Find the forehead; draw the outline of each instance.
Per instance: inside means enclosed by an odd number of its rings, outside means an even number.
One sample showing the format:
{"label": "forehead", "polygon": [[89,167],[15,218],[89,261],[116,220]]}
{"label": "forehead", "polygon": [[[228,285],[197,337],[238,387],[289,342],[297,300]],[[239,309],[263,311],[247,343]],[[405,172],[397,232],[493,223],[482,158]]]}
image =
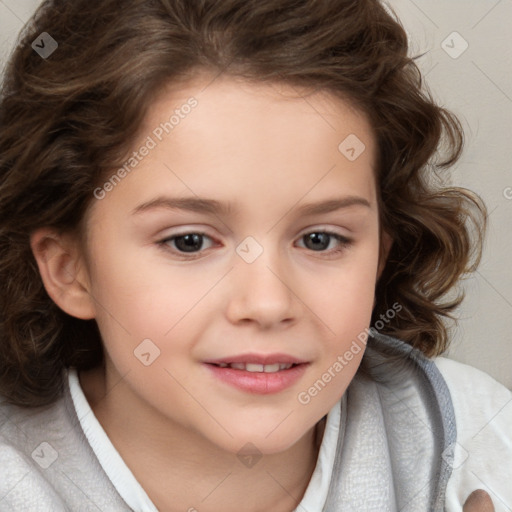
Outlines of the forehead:
{"label": "forehead", "polygon": [[139,140],[133,149],[141,148],[150,139],[151,148],[128,175],[108,196],[109,202],[129,203],[132,207],[145,201],[150,201],[158,194],[212,197],[220,201],[250,206],[268,203],[269,216],[273,204],[292,205],[304,198],[306,202],[324,199],[327,194],[364,196],[372,203],[375,197],[374,169],[375,161],[375,141],[368,119],[350,103],[324,91],[314,92],[281,83],[256,83],[230,77],[199,76],[194,80],[162,89],[151,104],[140,130]]}
{"label": "forehead", "polygon": [[[374,167],[375,145],[373,130],[366,115],[355,107],[355,103],[325,90],[317,91],[281,82],[250,82],[241,78],[222,75],[216,77],[206,74],[198,74],[194,79],[178,84],[170,84],[158,93],[148,111],[141,129],[143,135],[153,132],[172,118],[173,113],[179,114],[180,120],[175,114],[172,129],[172,139],[176,146],[183,138],[187,143],[194,137],[201,142],[201,150],[208,150],[208,142],[221,152],[227,145],[219,146],[219,140],[224,139],[231,151],[242,151],[252,149],[258,144],[264,145],[267,153],[273,149],[277,152],[279,147],[283,152],[289,149],[288,141],[292,144],[302,140],[302,146],[295,145],[293,152],[288,151],[288,158],[306,153],[314,147],[327,146],[334,154],[346,148],[338,146],[351,134],[350,141],[364,141],[368,163]],[[192,98],[197,102],[197,106],[183,114],[181,110]],[[349,158],[354,155],[346,153]]]}

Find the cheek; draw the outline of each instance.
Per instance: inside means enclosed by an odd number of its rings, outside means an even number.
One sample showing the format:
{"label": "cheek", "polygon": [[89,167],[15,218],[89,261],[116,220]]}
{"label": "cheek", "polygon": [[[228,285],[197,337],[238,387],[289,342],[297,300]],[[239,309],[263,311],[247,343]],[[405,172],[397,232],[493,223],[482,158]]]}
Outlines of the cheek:
{"label": "cheek", "polygon": [[339,268],[329,274],[323,281],[322,285],[313,288],[311,293],[317,298],[317,308],[329,318],[337,335],[347,334],[356,328],[363,329],[369,325],[374,302],[378,257],[378,244],[370,243],[362,250],[355,251],[340,264]]}
{"label": "cheek", "polygon": [[103,242],[102,257],[96,260],[91,271],[92,283],[91,293],[96,304],[96,319],[104,342],[113,357],[126,359],[123,354],[128,354],[128,360],[133,355],[133,351],[146,339],[152,340],[160,349],[164,357],[170,345],[176,353],[193,335],[199,313],[204,315],[204,308],[200,300],[219,278],[214,275],[207,279],[199,279],[191,270],[148,262],[146,253],[141,250],[121,250],[119,245]]}
{"label": "cheek", "polygon": [[113,233],[111,237],[101,233],[90,242],[90,281],[91,285],[90,292],[96,307],[96,320],[103,338],[108,344],[117,339],[130,339],[134,343],[142,336],[147,336],[143,329],[141,321],[145,316],[149,325],[153,324],[155,307],[162,302],[155,294],[152,301],[148,291],[153,288],[152,283],[151,268],[142,264],[135,251],[123,246],[122,241],[118,240]]}

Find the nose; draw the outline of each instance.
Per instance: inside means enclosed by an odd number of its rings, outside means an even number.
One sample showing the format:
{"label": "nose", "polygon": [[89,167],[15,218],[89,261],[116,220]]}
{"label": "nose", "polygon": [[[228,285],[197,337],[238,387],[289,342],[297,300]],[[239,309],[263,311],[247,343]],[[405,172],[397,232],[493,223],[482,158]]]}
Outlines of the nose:
{"label": "nose", "polygon": [[293,283],[290,270],[286,271],[286,264],[283,260],[284,256],[279,256],[276,251],[265,250],[254,262],[249,263],[238,257],[235,268],[231,275],[232,283],[227,310],[228,319],[233,323],[249,323],[253,322],[266,329],[281,325],[293,324],[297,319],[299,304],[293,290]]}

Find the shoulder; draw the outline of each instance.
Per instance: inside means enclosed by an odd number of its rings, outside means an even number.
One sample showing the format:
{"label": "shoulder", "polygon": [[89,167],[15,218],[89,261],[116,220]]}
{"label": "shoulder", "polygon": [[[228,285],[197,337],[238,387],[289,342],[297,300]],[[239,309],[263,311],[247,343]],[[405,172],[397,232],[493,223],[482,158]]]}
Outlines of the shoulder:
{"label": "shoulder", "polygon": [[512,392],[483,371],[462,363],[443,357],[437,357],[432,360],[442,375],[450,392],[456,421],[457,435],[453,457],[444,459],[451,465],[452,472],[447,489],[446,503],[448,511],[459,510],[467,497],[472,491],[479,488],[484,489],[491,495],[497,511],[509,509],[499,507],[512,504],[512,493],[510,482],[512,471]]}
{"label": "shoulder", "polygon": [[41,432],[43,427],[41,423],[42,417],[37,412],[2,402],[0,408],[0,512],[16,510],[46,510],[65,511],[66,509],[61,499],[45,476],[44,472],[55,459],[56,453],[48,443],[39,442],[38,438],[34,435],[35,430]]}
{"label": "shoulder", "polygon": [[432,359],[432,360],[441,372],[446,381],[451,383],[454,387],[461,384],[470,384],[475,378],[478,382],[486,387],[493,388],[498,391],[512,396],[512,391],[508,389],[485,372],[474,367],[443,356],[439,356]]}
{"label": "shoulder", "polygon": [[512,395],[511,391],[484,372],[473,367],[444,357],[437,357],[432,360],[443,377],[450,392],[456,416],[462,423],[458,421],[457,428],[460,438],[476,435],[481,428],[485,427],[499,431],[502,425],[507,424],[508,428],[504,433],[508,436],[512,435],[510,428],[512,424]]}
{"label": "shoulder", "polygon": [[114,510],[119,511],[130,510],[110,481],[93,450],[84,432],[71,395],[69,385],[64,385],[64,392],[55,402],[45,406],[26,408],[0,401],[0,512],[27,510],[41,512],[51,510],[55,512],[101,510]]}

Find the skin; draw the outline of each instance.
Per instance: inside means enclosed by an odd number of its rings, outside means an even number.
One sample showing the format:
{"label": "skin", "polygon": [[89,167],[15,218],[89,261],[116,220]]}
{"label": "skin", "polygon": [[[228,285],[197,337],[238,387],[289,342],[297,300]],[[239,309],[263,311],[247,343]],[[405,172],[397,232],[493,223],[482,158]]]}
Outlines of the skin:
{"label": "skin", "polygon": [[495,509],[492,500],[487,492],[481,489],[477,489],[471,493],[465,503],[463,508],[463,512],[495,512]]}
{"label": "skin", "polygon": [[[376,283],[388,250],[392,241],[380,233],[374,174],[376,144],[367,118],[342,101],[324,93],[308,94],[288,86],[248,83],[226,77],[198,77],[193,83],[162,91],[148,112],[136,148],[193,95],[199,105],[102,199],[93,201],[86,215],[85,245],[73,236],[42,229],[32,235],[32,246],[47,292],[62,309],[77,318],[96,319],[106,351],[105,365],[79,375],[80,383],[96,417],[139,482],[160,510],[240,511],[292,511],[305,493],[316,463],[324,417],[344,393],[358,367],[365,350],[361,350],[325,388],[305,406],[296,397],[311,386],[370,324]],[[304,374],[291,388],[269,395],[254,395],[228,386],[211,375],[203,361],[248,352],[289,354],[310,362]],[[234,203],[232,212],[210,214],[160,207],[133,214],[136,207],[160,197],[201,197]],[[355,204],[327,213],[301,216],[298,209],[306,203],[358,196],[369,205]],[[204,231],[203,247],[194,253],[182,253],[170,237]],[[355,161],[348,160],[337,147],[349,134],[355,134],[367,147]],[[304,234],[332,231],[350,240],[347,246],[328,236],[324,249],[307,248]],[[264,251],[253,263],[246,263],[235,250],[248,235],[254,238]],[[159,356],[146,367],[133,353],[146,338],[161,350]],[[252,468],[241,463],[236,453],[250,442],[263,457]]]}

